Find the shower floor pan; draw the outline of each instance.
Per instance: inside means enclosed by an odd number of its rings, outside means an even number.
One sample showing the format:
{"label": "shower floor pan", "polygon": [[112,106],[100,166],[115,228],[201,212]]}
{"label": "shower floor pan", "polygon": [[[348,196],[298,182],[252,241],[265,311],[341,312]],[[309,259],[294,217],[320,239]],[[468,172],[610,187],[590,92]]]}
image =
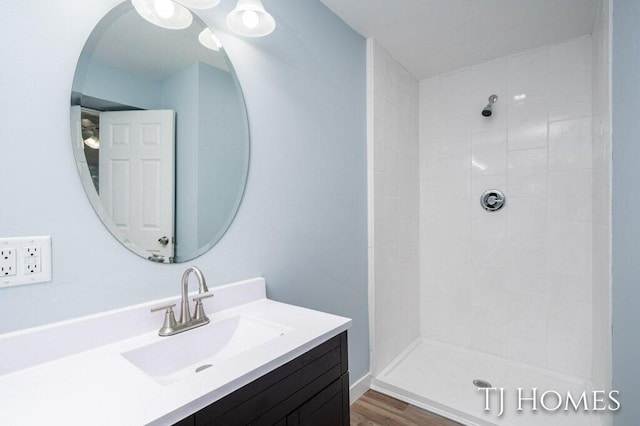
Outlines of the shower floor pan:
{"label": "shower floor pan", "polygon": [[[506,425],[511,426],[601,426],[603,412],[586,411],[575,411],[569,404],[569,411],[564,411],[568,391],[577,401],[585,390],[590,397],[592,388],[588,381],[579,379],[448,344],[420,338],[415,341],[372,381],[371,388],[404,401],[470,426]],[[473,382],[476,378],[489,382],[493,387],[504,388],[504,413],[500,417],[498,391],[491,392],[490,411],[485,411],[485,391],[479,391]],[[540,396],[550,389],[561,394],[562,406],[555,411],[545,411],[540,404]],[[523,400],[522,411],[517,411],[518,388],[523,388],[523,396],[531,397],[533,387],[538,388],[538,410],[533,412],[531,402]],[[557,405],[558,398],[550,393],[544,400],[547,407],[552,408]],[[593,399],[589,397],[588,407],[593,409]],[[609,400],[605,398],[605,404],[609,404]]]}

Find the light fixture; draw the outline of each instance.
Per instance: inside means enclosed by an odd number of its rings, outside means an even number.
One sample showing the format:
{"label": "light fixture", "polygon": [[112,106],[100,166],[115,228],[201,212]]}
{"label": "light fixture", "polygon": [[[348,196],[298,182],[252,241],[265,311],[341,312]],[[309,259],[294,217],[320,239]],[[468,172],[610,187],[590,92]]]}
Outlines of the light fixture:
{"label": "light fixture", "polygon": [[97,135],[98,131],[98,126],[91,120],[87,118],[83,118],[81,121],[81,127],[82,137],[85,145],[93,149],[99,149],[99,139]]}
{"label": "light fixture", "polygon": [[212,8],[218,5],[221,0],[174,0],[178,3],[182,5],[191,9],[207,9]]}
{"label": "light fixture", "polygon": [[274,19],[270,14],[266,12],[260,0],[238,0],[236,7],[227,17],[227,24],[230,29],[240,35],[251,37],[260,37],[268,35],[274,30],[276,25]]}
{"label": "light fixture", "polygon": [[191,25],[193,18],[191,12],[185,7],[171,0],[131,0],[134,7],[140,16],[149,22],[166,29],[184,29]]}
{"label": "light fixture", "polygon": [[219,51],[222,46],[222,44],[209,27],[207,27],[199,34],[198,39],[201,44],[207,48],[215,51]]}
{"label": "light fixture", "polygon": [[99,149],[100,143],[98,138],[94,135],[93,135],[85,139],[84,140],[84,144],[88,146],[89,148],[94,149]]}

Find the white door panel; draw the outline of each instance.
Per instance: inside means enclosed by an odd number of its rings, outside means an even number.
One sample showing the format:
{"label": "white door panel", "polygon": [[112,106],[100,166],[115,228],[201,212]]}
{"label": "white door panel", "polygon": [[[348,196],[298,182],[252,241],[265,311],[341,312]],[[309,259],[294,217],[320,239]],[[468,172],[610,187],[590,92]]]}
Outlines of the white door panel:
{"label": "white door panel", "polygon": [[146,111],[126,111],[104,112],[100,114],[101,131],[99,192],[102,203],[118,229],[124,243],[147,253],[146,257],[153,256],[157,261],[170,262],[174,255],[174,137],[175,133],[174,112],[170,110],[148,110]]}

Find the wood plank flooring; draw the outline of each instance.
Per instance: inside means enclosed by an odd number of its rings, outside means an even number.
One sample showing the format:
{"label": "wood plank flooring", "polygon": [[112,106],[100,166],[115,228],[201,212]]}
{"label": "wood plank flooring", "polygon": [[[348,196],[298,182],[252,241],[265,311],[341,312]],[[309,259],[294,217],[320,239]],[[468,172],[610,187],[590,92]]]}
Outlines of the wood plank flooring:
{"label": "wood plank flooring", "polygon": [[351,426],[406,426],[410,425],[429,426],[460,426],[460,424],[414,406],[408,404],[375,391],[370,390],[351,406]]}

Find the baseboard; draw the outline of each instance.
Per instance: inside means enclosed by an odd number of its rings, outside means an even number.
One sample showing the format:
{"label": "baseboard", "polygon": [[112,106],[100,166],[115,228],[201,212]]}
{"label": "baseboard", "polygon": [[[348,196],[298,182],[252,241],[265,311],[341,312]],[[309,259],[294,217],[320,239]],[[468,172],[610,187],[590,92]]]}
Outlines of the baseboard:
{"label": "baseboard", "polygon": [[352,385],[350,387],[350,404],[352,404],[356,401],[370,389],[371,379],[371,374],[367,373],[361,378]]}

